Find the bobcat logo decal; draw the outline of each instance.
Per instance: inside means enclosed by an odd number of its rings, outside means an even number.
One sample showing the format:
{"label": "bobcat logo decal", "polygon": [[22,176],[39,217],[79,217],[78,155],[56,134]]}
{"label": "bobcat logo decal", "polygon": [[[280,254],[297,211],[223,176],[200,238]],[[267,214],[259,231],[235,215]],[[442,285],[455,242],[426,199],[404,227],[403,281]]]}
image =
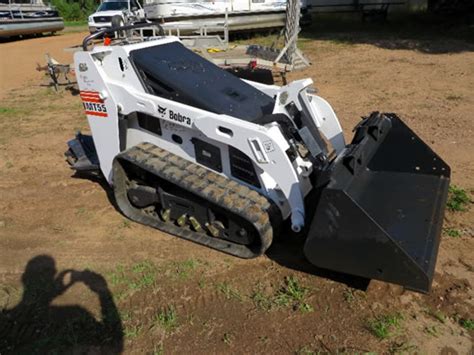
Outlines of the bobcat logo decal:
{"label": "bobcat logo decal", "polygon": [[161,117],[164,117],[167,109],[166,107],[161,107],[163,106],[158,105],[158,112]]}

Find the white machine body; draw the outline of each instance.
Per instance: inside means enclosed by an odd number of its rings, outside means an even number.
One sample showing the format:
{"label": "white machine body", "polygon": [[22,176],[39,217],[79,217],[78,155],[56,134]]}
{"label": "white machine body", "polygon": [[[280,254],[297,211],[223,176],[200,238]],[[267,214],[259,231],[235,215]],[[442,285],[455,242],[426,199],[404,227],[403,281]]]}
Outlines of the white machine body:
{"label": "white machine body", "polygon": [[[428,292],[433,279],[450,181],[450,167],[394,113],[373,112],[358,123],[351,143],[346,145],[340,124],[331,106],[313,92],[311,79],[298,80],[281,87],[241,79],[238,73],[225,71],[187,48],[176,37],[127,38],[86,50],[93,39],[118,29],[110,29],[84,38],[83,51],[75,53],[76,76],[92,136],[79,133],[68,144],[66,159],[76,172],[101,173],[113,188],[117,206],[128,218],[171,234],[239,257],[248,258],[262,255],[270,246],[275,234],[293,235],[285,227],[288,221],[292,230],[305,238],[303,252],[310,263],[321,268],[399,284],[416,291]],[[118,28],[125,31],[142,28],[146,25],[134,25]]]}
{"label": "white machine body", "polygon": [[[297,232],[303,228],[305,221],[304,198],[312,188],[310,177],[314,167],[310,159],[299,156],[291,160],[287,153],[292,143],[286,139],[277,123],[261,125],[223,114],[218,114],[151,94],[147,92],[130,58],[131,51],[180,41],[174,37],[163,37],[140,43],[117,46],[96,46],[90,51],[83,51],[75,53],[75,62],[78,84],[100,163],[100,168],[107,181],[112,185],[112,163],[116,155],[122,151],[143,142],[149,142],[197,164],[193,139],[198,139],[219,147],[222,155],[222,169],[219,173],[229,178],[238,180],[232,175],[228,154],[228,147],[236,148],[249,157],[252,161],[259,179],[259,187],[249,186],[274,201],[281,211],[284,219],[291,217],[292,229]],[[322,98],[311,93],[312,79],[305,79],[292,82],[285,86],[266,85],[250,81],[245,81],[263,93],[275,99],[273,114],[281,114],[292,117],[288,111],[289,103],[310,117],[328,145],[337,155],[346,147],[340,124],[331,106]],[[157,134],[141,127],[133,116],[137,113],[146,114],[159,120],[162,134]],[[318,145],[315,141],[310,139],[313,150],[319,150],[328,155],[327,147]],[[127,115],[129,119],[128,127],[121,129],[120,120]]]}

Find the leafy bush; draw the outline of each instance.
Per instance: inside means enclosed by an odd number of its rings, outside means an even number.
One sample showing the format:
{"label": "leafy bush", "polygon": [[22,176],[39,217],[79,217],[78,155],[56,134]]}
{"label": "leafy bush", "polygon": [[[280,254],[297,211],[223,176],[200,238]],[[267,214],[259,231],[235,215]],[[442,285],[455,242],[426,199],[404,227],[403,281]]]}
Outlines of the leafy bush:
{"label": "leafy bush", "polygon": [[447,207],[450,211],[466,211],[469,204],[471,202],[467,192],[463,189],[455,185],[449,187]]}
{"label": "leafy bush", "polygon": [[98,6],[99,2],[95,0],[81,0],[77,1],[69,0],[52,0],[52,5],[56,7],[62,17],[67,21],[77,21],[86,20],[88,16],[94,12]]}

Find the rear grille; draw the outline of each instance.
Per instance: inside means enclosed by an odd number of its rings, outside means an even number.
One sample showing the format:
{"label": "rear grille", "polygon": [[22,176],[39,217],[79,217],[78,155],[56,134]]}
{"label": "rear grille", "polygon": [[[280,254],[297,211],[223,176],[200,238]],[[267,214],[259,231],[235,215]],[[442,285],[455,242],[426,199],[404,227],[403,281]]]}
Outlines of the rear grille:
{"label": "rear grille", "polygon": [[99,23],[106,23],[111,21],[111,16],[95,16],[97,17],[92,17],[94,18],[94,22]]}
{"label": "rear grille", "polygon": [[141,112],[137,112],[137,117],[139,125],[142,128],[158,135],[162,135],[160,120],[159,118],[151,116]]}

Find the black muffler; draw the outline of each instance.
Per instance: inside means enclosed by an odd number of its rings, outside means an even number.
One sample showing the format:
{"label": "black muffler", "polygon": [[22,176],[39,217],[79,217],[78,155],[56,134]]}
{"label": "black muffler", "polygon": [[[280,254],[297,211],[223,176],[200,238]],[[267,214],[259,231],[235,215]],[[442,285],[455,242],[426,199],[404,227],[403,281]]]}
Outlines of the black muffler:
{"label": "black muffler", "polygon": [[319,267],[373,279],[377,279],[401,285],[409,289],[427,293],[430,289],[437,256],[450,177],[450,167],[394,114],[380,114],[376,112],[359,124],[352,142],[329,166],[323,174],[324,184],[304,248],[304,253],[310,262]]}

